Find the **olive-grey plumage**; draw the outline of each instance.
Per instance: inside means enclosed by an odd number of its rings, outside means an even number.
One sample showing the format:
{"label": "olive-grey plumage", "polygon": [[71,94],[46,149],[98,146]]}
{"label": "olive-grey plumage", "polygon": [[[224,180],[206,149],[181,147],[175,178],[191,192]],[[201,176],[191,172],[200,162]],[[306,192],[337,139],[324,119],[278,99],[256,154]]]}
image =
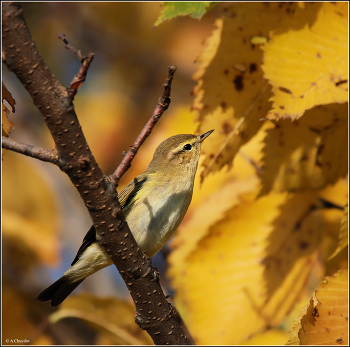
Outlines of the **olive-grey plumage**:
{"label": "olive-grey plumage", "polygon": [[[182,134],[173,136],[165,140],[156,148],[153,158],[145,172],[136,177],[122,190],[118,196],[119,201],[129,227],[141,250],[149,256],[153,256],[161,249],[174,233],[183,219],[191,202],[195,175],[197,170],[199,157],[203,141],[214,131],[212,130],[202,135]],[[111,265],[112,261],[102,246],[97,243],[95,228],[92,226],[86,235],[70,268],[62,277],[40,293],[36,298],[41,301],[51,301],[51,306],[57,306],[87,277],[105,267]]]}

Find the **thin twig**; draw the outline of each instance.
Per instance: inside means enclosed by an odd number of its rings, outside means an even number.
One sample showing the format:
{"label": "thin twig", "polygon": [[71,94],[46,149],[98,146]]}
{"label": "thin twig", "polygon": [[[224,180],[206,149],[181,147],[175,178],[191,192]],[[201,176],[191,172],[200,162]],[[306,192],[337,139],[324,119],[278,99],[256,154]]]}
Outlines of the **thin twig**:
{"label": "thin twig", "polygon": [[80,60],[82,65],[81,65],[80,69],[73,79],[70,85],[69,90],[69,94],[73,99],[76,94],[78,89],[83,83],[85,81],[88,70],[89,67],[92,61],[93,61],[94,55],[93,53],[88,53],[90,54],[86,57],[82,56],[81,51],[82,50],[77,50],[72,46],[69,43],[66,38],[64,34],[61,34],[57,37],[65,43],[65,48],[70,50],[76,54]]}
{"label": "thin twig", "polygon": [[9,138],[2,136],[2,148],[6,149],[38,159],[42,161],[49,162],[53,164],[58,165],[58,155],[56,151],[47,149],[40,147],[27,144],[19,142]]}
{"label": "thin twig", "polygon": [[150,134],[153,128],[163,113],[168,107],[171,101],[170,95],[172,79],[174,74],[176,70],[176,66],[169,66],[168,70],[168,74],[166,80],[164,84],[164,89],[162,94],[151,117],[146,124],[138,136],[134,143],[130,148],[124,155],[124,157],[121,163],[112,175],[109,176],[112,182],[117,186],[119,181],[122,176],[131,165],[131,162],[142,144]]}
{"label": "thin twig", "polygon": [[68,41],[65,37],[65,34],[59,34],[58,37],[61,40],[65,43],[65,48],[70,50],[77,55],[81,62],[82,62],[84,58],[81,53],[81,50],[77,50],[72,46],[70,45]]}

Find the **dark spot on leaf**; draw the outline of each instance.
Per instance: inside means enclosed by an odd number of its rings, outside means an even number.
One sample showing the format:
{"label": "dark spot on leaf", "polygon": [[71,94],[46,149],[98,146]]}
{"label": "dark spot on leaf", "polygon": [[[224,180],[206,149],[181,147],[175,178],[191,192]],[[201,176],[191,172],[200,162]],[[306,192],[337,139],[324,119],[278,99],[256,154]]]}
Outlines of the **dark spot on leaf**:
{"label": "dark spot on leaf", "polygon": [[249,67],[250,74],[251,73],[252,73],[256,71],[257,71],[257,65],[255,63],[251,63]]}
{"label": "dark spot on leaf", "polygon": [[295,10],[296,9],[292,9],[288,7],[287,8],[286,10],[287,14],[292,15],[294,14]]}
{"label": "dark spot on leaf", "polygon": [[222,130],[224,134],[229,134],[233,129],[232,125],[229,122],[225,121],[222,124]]}
{"label": "dark spot on leaf", "polygon": [[279,87],[279,90],[283,92],[288,94],[292,94],[292,92],[288,89],[284,87]]}
{"label": "dark spot on leaf", "polygon": [[303,99],[304,97],[304,95],[301,95],[299,98]]}
{"label": "dark spot on leaf", "polygon": [[328,334],[330,331],[330,329],[326,327],[325,330]]}
{"label": "dark spot on leaf", "polygon": [[232,12],[230,16],[232,18],[233,18],[237,17],[237,13],[236,12]]}
{"label": "dark spot on leaf", "polygon": [[317,58],[321,58],[321,55],[318,51],[317,56]]}
{"label": "dark spot on leaf", "polygon": [[247,41],[244,37],[242,40],[243,45],[244,43],[245,45]]}
{"label": "dark spot on leaf", "polygon": [[309,247],[309,242],[307,241],[300,241],[299,244],[299,248],[302,250],[304,250]]}
{"label": "dark spot on leaf", "polygon": [[318,308],[316,307],[314,307],[312,314],[313,316],[318,317],[319,317]]}
{"label": "dark spot on leaf", "polygon": [[214,156],[214,153],[211,153],[209,156],[210,159],[214,158],[215,154]]}
{"label": "dark spot on leaf", "polygon": [[284,110],[286,108],[282,105],[278,106],[280,107],[280,109]]}
{"label": "dark spot on leaf", "polygon": [[228,75],[229,74],[229,70],[227,69],[225,69],[224,72],[225,75]]}
{"label": "dark spot on leaf", "polygon": [[294,230],[292,231],[297,232],[295,231],[300,231],[301,226],[302,222],[303,221],[298,221],[295,223]]}
{"label": "dark spot on leaf", "polygon": [[245,139],[247,136],[246,132],[244,130],[240,130],[242,131],[239,131],[238,136],[240,136],[241,139]]}
{"label": "dark spot on leaf", "polygon": [[341,344],[342,343],[344,342],[342,338],[338,338],[337,340],[336,338],[337,343]]}
{"label": "dark spot on leaf", "polygon": [[243,80],[243,76],[241,75],[236,75],[235,79],[233,81],[235,85],[235,87],[237,91],[241,91],[244,87]]}
{"label": "dark spot on leaf", "polygon": [[338,87],[340,85],[348,82],[347,78],[346,80],[341,80],[334,84]]}
{"label": "dark spot on leaf", "polygon": [[225,111],[227,106],[226,102],[224,101],[222,101],[220,105],[222,107],[223,111]]}
{"label": "dark spot on leaf", "polygon": [[243,27],[239,26],[241,27],[238,27],[238,31],[243,31]]}

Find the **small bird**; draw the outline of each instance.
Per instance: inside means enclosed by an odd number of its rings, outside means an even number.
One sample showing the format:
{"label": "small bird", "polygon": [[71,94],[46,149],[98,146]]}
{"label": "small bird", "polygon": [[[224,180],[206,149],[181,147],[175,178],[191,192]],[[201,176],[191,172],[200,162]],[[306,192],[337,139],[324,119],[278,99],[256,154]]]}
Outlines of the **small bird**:
{"label": "small bird", "polygon": [[[143,252],[152,258],[166,243],[174,233],[183,219],[191,202],[195,176],[197,169],[202,143],[214,130],[211,130],[201,135],[181,134],[173,136],[165,140],[156,148],[153,158],[146,171],[135,178],[122,190],[118,196],[121,207],[129,227],[138,245]],[[113,264],[111,259],[104,249],[96,240],[96,231],[93,225],[87,233],[69,270],[65,272],[63,276],[39,294],[36,299],[42,301],[50,301],[52,308],[60,305],[75,288],[87,277],[103,268]]]}

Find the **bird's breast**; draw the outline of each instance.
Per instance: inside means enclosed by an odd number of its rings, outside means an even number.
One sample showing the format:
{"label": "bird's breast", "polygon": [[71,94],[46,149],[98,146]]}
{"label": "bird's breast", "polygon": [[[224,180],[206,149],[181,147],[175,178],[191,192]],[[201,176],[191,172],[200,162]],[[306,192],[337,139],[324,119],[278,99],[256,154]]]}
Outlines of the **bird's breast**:
{"label": "bird's breast", "polygon": [[170,238],[176,230],[183,219],[186,213],[192,197],[192,185],[188,186],[183,184],[176,184],[168,181],[166,185],[161,182],[157,184],[148,184],[144,186],[141,193],[137,194],[133,203],[130,207],[124,210],[127,222],[136,241],[142,250],[150,256],[152,256],[159,251]]}

